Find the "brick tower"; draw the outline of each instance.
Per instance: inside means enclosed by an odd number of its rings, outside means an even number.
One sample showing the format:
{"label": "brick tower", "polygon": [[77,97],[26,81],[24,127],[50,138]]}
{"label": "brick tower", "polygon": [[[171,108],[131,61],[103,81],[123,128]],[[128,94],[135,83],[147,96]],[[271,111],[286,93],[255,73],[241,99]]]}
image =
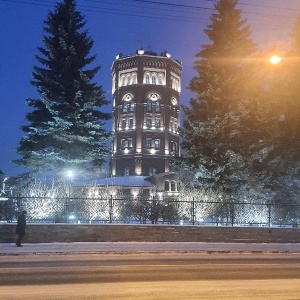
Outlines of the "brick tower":
{"label": "brick tower", "polygon": [[142,50],[138,50],[135,55],[126,56],[118,55],[111,68],[112,76],[113,114],[112,128],[114,135],[112,146],[112,155],[110,161],[110,176],[150,176],[169,172],[169,161],[171,156],[179,154],[179,136],[178,132],[179,120],[179,100],[181,85],[181,75],[182,67],[180,62],[171,58],[170,54],[165,51],[160,55]]}

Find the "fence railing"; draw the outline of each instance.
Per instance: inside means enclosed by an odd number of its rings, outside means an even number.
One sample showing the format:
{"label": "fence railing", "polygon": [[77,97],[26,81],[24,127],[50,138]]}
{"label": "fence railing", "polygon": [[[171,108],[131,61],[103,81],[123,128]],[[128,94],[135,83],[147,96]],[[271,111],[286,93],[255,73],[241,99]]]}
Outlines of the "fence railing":
{"label": "fence railing", "polygon": [[15,222],[19,212],[26,209],[28,222],[41,223],[80,223],[101,224],[105,223],[142,224],[167,224],[190,225],[237,226],[256,226],[297,227],[300,220],[300,205],[284,204],[269,202],[256,203],[238,202],[214,201],[203,201],[200,199],[193,198],[189,200],[180,200],[180,198],[167,198],[159,199],[148,197],[114,197],[111,196],[103,198],[87,198],[63,197],[59,198],[47,197],[8,197],[8,201],[0,201],[0,221]]}

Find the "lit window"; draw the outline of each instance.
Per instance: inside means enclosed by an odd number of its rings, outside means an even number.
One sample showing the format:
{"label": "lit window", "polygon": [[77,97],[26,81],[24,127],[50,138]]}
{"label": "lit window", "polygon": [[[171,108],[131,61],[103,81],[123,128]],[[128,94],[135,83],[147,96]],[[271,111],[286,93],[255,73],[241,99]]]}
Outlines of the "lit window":
{"label": "lit window", "polygon": [[156,74],[152,74],[152,84],[156,84]]}
{"label": "lit window", "polygon": [[148,73],[146,73],[145,78],[145,82],[146,84],[150,84],[150,74]]}
{"label": "lit window", "polygon": [[132,138],[129,138],[128,141],[128,149],[132,149],[133,147],[133,142]]}
{"label": "lit window", "polygon": [[131,77],[129,74],[127,77],[127,85],[131,85]]}
{"label": "lit window", "polygon": [[149,99],[147,102],[147,106],[146,109],[149,113],[152,109],[152,103]]}
{"label": "lit window", "polygon": [[171,144],[171,155],[173,156],[177,155],[177,143],[172,141]]}
{"label": "lit window", "polygon": [[158,76],[158,84],[161,85],[163,84],[163,76],[164,75],[160,74]]}
{"label": "lit window", "polygon": [[127,145],[127,141],[124,139],[122,139],[121,142],[121,150],[124,150],[125,149]]}
{"label": "lit window", "polygon": [[122,112],[124,112],[124,113],[128,111],[128,103],[126,102],[123,103]]}
{"label": "lit window", "polygon": [[154,142],[154,146],[155,150],[159,150],[160,148],[160,139],[155,139]]}
{"label": "lit window", "polygon": [[165,181],[165,191],[169,191],[169,181]]}
{"label": "lit window", "polygon": [[174,124],[174,128],[173,131],[176,132],[177,132],[177,122],[175,120]]}
{"label": "lit window", "polygon": [[161,102],[157,101],[155,103],[155,112],[160,112],[160,103]]}
{"label": "lit window", "polygon": [[146,126],[147,128],[151,128],[152,126],[152,119],[151,118],[147,118],[146,121]]}
{"label": "lit window", "polygon": [[137,84],[137,74],[135,73],[133,73],[132,78],[132,84]]}
{"label": "lit window", "polygon": [[173,141],[171,141],[171,150],[172,152],[176,152],[177,150],[177,143]]}
{"label": "lit window", "polygon": [[146,139],[146,149],[151,149],[151,139]]}
{"label": "lit window", "polygon": [[156,128],[160,128],[160,118],[156,117],[155,120],[155,126]]}
{"label": "lit window", "polygon": [[130,106],[129,110],[130,108],[130,112],[134,112],[135,104],[133,101],[130,101],[129,106]]}
{"label": "lit window", "polygon": [[129,128],[133,128],[134,121],[133,118],[129,118]]}
{"label": "lit window", "polygon": [[176,191],[176,186],[174,181],[172,181],[171,184],[171,191]]}
{"label": "lit window", "polygon": [[126,119],[124,118],[123,117],[122,122],[121,128],[124,129],[126,128]]}

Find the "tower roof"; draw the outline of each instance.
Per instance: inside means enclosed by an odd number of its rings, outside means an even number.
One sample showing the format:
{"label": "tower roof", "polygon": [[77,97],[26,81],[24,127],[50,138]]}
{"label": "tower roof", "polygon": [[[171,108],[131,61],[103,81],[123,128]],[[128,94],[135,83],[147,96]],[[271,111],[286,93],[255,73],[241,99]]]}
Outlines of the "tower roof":
{"label": "tower roof", "polygon": [[176,59],[174,59],[170,56],[172,55],[166,51],[166,50],[160,53],[160,55],[153,51],[146,51],[143,49],[139,49],[138,51],[137,49],[135,54],[125,55],[122,53],[118,54],[116,57],[116,58],[115,62],[119,60],[126,59],[133,57],[145,57],[162,58],[169,59],[181,66],[182,66],[182,62]]}

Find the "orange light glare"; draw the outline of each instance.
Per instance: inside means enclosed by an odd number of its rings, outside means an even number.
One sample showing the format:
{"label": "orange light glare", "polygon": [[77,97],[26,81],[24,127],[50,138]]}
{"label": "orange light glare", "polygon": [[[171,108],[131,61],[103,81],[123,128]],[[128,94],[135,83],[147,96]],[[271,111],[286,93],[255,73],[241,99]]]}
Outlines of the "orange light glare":
{"label": "orange light glare", "polygon": [[275,55],[273,56],[269,59],[270,64],[271,63],[274,64],[278,64],[282,59],[282,57]]}

